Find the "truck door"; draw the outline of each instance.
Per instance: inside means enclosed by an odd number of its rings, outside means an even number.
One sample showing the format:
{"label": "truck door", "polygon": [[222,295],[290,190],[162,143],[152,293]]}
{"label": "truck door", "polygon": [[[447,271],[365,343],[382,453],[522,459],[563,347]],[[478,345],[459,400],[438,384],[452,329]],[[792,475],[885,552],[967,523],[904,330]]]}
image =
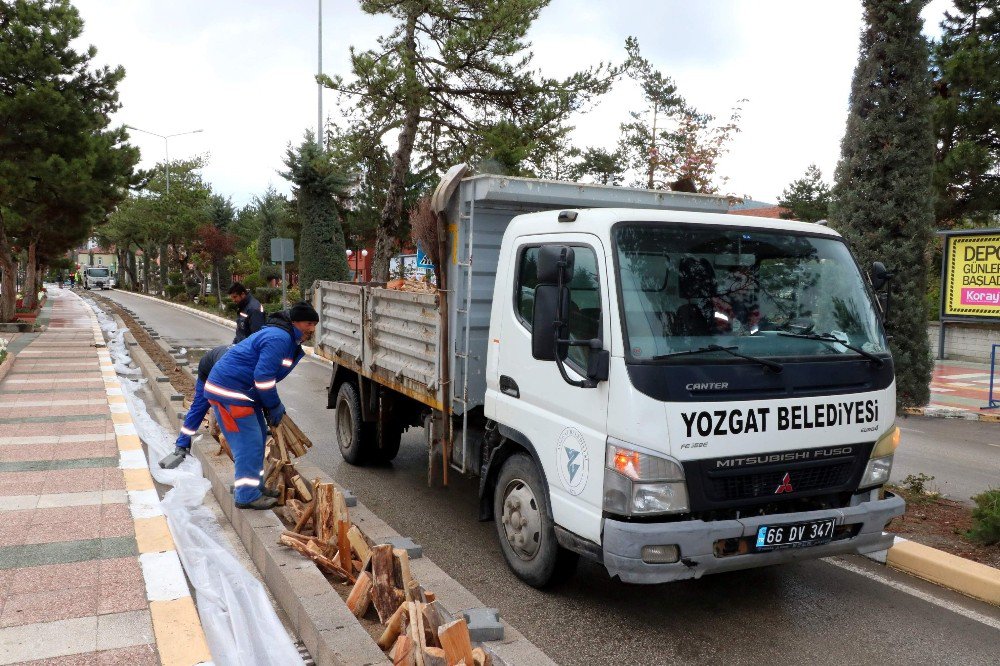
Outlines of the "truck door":
{"label": "truck door", "polygon": [[[601,338],[609,350],[611,336],[608,314],[608,282],[604,248],[599,238],[588,233],[520,237],[514,245],[512,275],[514,288],[508,304],[501,308],[502,325],[498,353],[498,367],[500,386],[496,412],[498,422],[521,433],[534,445],[548,486],[555,523],[598,544],[600,533],[608,399],[608,382],[601,382],[596,389],[575,388],[564,381],[555,362],[534,360],[531,349],[531,333],[538,250],[544,245],[568,245],[574,247],[575,265],[569,308],[569,335],[576,339]],[[571,346],[566,363],[567,371],[573,379],[583,379],[590,349]]]}

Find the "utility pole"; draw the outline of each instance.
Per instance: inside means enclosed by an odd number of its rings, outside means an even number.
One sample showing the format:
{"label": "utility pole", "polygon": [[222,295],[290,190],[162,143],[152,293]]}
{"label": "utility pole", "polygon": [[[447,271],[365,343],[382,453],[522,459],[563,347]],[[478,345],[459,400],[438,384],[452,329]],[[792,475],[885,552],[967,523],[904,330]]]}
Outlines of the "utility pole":
{"label": "utility pole", "polygon": [[[323,106],[322,101],[323,85],[317,81],[318,95],[318,107],[317,130],[316,138],[318,146],[322,149],[324,145],[323,134]],[[318,63],[317,76],[322,75],[323,71],[322,64],[322,39],[323,35],[322,28],[322,0],[318,0]]]}

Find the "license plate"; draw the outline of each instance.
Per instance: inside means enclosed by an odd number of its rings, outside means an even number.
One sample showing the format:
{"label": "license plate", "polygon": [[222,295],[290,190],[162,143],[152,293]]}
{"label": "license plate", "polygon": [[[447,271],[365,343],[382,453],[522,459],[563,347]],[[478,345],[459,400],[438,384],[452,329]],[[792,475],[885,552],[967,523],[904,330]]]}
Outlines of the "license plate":
{"label": "license plate", "polygon": [[757,531],[756,550],[761,551],[773,550],[780,548],[813,545],[827,542],[832,539],[835,523],[835,518],[807,522],[772,526],[761,526]]}

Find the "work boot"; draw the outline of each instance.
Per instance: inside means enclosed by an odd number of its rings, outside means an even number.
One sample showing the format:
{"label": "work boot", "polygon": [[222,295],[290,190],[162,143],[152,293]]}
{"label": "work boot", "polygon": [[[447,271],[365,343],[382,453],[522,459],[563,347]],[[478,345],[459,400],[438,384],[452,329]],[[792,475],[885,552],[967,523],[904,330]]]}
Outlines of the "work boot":
{"label": "work boot", "polygon": [[[261,494],[268,497],[276,498],[280,497],[278,491],[273,489],[267,488],[266,486],[261,488]],[[229,490],[230,494],[234,494],[234,486],[230,485]]]}
{"label": "work boot", "polygon": [[174,469],[180,465],[189,453],[189,449],[181,447],[176,447],[174,451],[159,462],[159,466],[163,469]]}
{"label": "work boot", "polygon": [[248,503],[236,503],[236,507],[242,509],[265,510],[270,509],[277,505],[277,499],[273,497],[269,497],[262,494],[260,497]]}

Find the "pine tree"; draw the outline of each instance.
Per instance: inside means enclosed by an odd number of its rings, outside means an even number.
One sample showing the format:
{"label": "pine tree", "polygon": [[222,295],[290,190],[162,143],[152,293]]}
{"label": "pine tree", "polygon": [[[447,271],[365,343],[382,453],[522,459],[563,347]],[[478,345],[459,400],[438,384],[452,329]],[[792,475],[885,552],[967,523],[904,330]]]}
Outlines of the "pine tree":
{"label": "pine tree", "polygon": [[1000,207],[1000,78],[997,74],[1000,69],[1000,0],[955,0],[955,9],[946,13],[941,39],[932,48],[932,74],[934,78],[934,122],[937,144],[935,175],[936,217],[940,224],[949,226],[964,219],[978,226],[995,224]]}
{"label": "pine tree", "polygon": [[931,126],[927,42],[921,34],[921,0],[864,0],[865,27],[862,33],[859,58],[852,82],[849,115],[837,170],[832,225],[846,237],[864,268],[881,259],[896,276],[892,282],[892,309],[887,325],[896,370],[897,400],[901,406],[918,406],[928,402],[931,362],[926,331],[927,314],[924,299],[927,283],[925,252],[932,234],[933,198],[931,186],[933,166],[933,136]]}
{"label": "pine tree", "polygon": [[281,278],[281,269],[271,261],[271,240],[278,237],[283,217],[285,216],[287,203],[284,197],[278,193],[273,187],[269,187],[263,196],[255,198],[256,212],[259,218],[260,228],[257,244],[257,255],[260,262],[259,274],[262,281],[266,283]]}
{"label": "pine tree", "polygon": [[828,218],[831,195],[830,187],[823,181],[821,170],[813,163],[807,169],[804,176],[792,182],[784,191],[778,202],[780,206],[787,208],[790,212],[781,214],[781,218],[812,222],[816,222]]}
{"label": "pine tree", "polygon": [[338,198],[344,195],[351,181],[334,165],[331,153],[318,147],[312,132],[307,132],[303,143],[296,149],[288,148],[285,161],[288,171],[281,175],[292,182],[302,223],[298,252],[298,262],[300,274],[300,285],[304,294],[311,295],[313,284],[316,280],[349,280],[349,270],[338,202]]}

